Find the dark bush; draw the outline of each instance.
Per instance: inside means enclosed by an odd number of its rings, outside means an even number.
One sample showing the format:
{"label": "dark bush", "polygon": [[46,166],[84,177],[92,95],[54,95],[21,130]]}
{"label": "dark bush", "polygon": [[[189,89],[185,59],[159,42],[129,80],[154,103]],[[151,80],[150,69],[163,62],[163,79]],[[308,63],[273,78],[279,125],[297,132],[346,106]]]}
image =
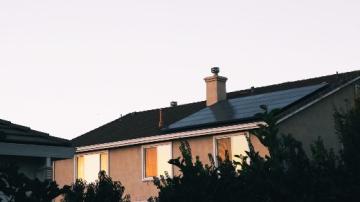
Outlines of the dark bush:
{"label": "dark bush", "polygon": [[85,181],[77,179],[75,183],[70,186],[64,186],[64,195],[63,202],[129,202],[130,200],[129,194],[124,196],[123,197],[125,189],[120,182],[116,181],[112,181],[111,177],[106,175],[105,171],[101,171],[98,176],[98,180],[94,183],[87,184]]}
{"label": "dark bush", "polygon": [[13,202],[17,201],[38,202],[49,202],[51,201],[62,193],[62,191],[55,182],[49,180],[41,181],[37,179],[31,179],[23,174],[18,172],[18,169],[16,165],[11,163],[2,162],[0,165],[0,201],[8,201]]}
{"label": "dark bush", "polygon": [[[164,176],[154,179],[154,183],[159,191],[158,197],[150,198],[149,201],[170,202],[233,202],[237,201],[246,202],[279,202],[283,201],[300,202],[325,202],[360,201],[358,194],[360,190],[360,137],[360,101],[356,101],[354,109],[346,112],[336,112],[334,117],[340,142],[344,147],[338,153],[326,148],[320,138],[311,145],[311,156],[307,155],[303,149],[302,144],[290,135],[279,135],[276,123],[276,111],[268,112],[265,106],[262,118],[267,124],[252,132],[269,150],[269,156],[261,157],[250,144],[250,150],[245,157],[240,156],[231,163],[227,158],[216,167],[210,154],[210,165],[203,165],[197,157],[193,160],[190,147],[186,141],[179,146],[183,157],[170,160],[169,163],[180,169],[181,175],[171,178]],[[241,166],[240,170],[235,169],[237,165]]]}

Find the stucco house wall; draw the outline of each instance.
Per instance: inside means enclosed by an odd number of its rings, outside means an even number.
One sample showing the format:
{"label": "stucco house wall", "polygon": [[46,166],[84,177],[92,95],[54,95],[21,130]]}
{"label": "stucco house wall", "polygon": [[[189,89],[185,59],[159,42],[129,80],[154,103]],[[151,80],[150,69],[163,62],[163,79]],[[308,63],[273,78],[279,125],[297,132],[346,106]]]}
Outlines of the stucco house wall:
{"label": "stucco house wall", "polygon": [[54,161],[53,166],[53,171],[54,169],[53,175],[54,179],[60,187],[63,187],[65,185],[69,185],[74,182],[74,160],[72,159],[63,159],[65,160],[60,160]]}
{"label": "stucco house wall", "polygon": [[[65,185],[72,185],[70,184],[74,182],[74,159],[66,159],[62,160],[57,160],[53,162],[53,178],[59,186],[61,188]],[[55,199],[55,202],[60,202],[62,197],[63,196],[60,196]]]}
{"label": "stucco house wall", "polygon": [[[137,146],[132,146],[109,150],[110,160],[110,176],[115,180],[119,180],[125,187],[127,193],[131,195],[132,201],[145,201],[151,196],[157,196],[157,190],[151,181],[142,181],[142,170],[141,145]],[[208,154],[213,154],[214,150],[213,136],[202,136],[200,137],[188,138],[187,140],[191,148],[193,157],[198,156],[203,164],[210,164]],[[182,156],[179,149],[181,142],[180,140],[174,140],[172,143],[172,157],[175,158]],[[251,136],[251,140],[254,144],[255,149],[261,154],[267,154],[267,149],[258,141],[256,137]],[[180,173],[178,169],[173,167],[173,171],[174,175],[179,175]],[[229,133],[225,135],[233,135],[244,134],[240,132],[235,133]]]}
{"label": "stucco house wall", "polygon": [[341,146],[339,143],[335,128],[334,120],[333,116],[336,108],[342,110],[348,110],[354,105],[355,95],[355,84],[348,86],[344,88],[324,99],[316,103],[312,106],[302,111],[280,123],[279,126],[280,133],[293,135],[296,139],[302,141],[305,151],[310,152],[310,146],[320,135],[324,141],[326,147],[331,148],[338,150]]}
{"label": "stucco house wall", "polygon": [[145,200],[149,197],[156,194],[156,188],[151,181],[142,181],[142,171],[141,148],[140,144],[135,146],[124,147],[110,150],[109,151],[109,173],[113,180],[120,181],[125,187],[126,194],[130,194],[132,201],[138,201]]}

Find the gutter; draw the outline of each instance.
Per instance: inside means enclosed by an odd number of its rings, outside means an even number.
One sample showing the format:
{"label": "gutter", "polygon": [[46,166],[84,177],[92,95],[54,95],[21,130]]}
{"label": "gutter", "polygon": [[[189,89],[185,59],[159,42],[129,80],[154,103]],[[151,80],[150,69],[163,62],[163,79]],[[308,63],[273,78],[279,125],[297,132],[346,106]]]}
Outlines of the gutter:
{"label": "gutter", "polygon": [[218,134],[234,132],[247,130],[254,129],[260,127],[258,126],[265,123],[263,122],[254,122],[250,123],[238,124],[235,125],[219,127],[196,130],[180,132],[162,135],[159,135],[141,138],[119,141],[107,143],[76,147],[76,153],[82,152],[86,152],[90,151],[108,149],[134,145],[165,141],[186,138],[193,137],[197,137],[201,136]]}

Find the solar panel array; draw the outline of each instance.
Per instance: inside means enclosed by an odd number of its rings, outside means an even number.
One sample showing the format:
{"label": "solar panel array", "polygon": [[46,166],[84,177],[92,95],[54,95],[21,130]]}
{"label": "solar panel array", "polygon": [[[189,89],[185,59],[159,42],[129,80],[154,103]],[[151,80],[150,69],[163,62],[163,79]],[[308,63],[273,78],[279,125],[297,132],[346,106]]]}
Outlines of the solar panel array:
{"label": "solar panel array", "polygon": [[257,114],[262,112],[260,105],[266,105],[269,110],[276,109],[280,109],[290,105],[291,104],[327,85],[326,83],[321,83],[321,84],[291,89],[256,95],[237,98],[223,101],[209,107],[207,107],[189,116],[170,125],[167,129],[177,129],[204,125],[216,123],[220,122],[224,122],[240,120],[251,118]]}

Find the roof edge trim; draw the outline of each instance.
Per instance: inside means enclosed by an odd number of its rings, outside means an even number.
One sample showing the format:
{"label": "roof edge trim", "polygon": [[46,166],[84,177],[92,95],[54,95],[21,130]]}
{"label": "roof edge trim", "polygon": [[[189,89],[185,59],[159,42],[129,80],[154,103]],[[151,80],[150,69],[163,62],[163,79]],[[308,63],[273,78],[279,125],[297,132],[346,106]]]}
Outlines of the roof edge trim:
{"label": "roof edge trim", "polygon": [[303,106],[291,113],[285,116],[278,120],[276,124],[278,124],[286,120],[300,112],[306,109],[320,101],[337,92],[343,88],[344,88],[350,85],[360,79],[360,76],[340,86],[329,92],[314,100]]}
{"label": "roof edge trim", "polygon": [[0,155],[18,156],[37,157],[47,157],[61,159],[68,159],[72,158],[75,152],[75,148],[71,147],[59,146],[35,145],[36,144],[24,144],[14,143],[0,142]]}
{"label": "roof edge trim", "polygon": [[256,122],[246,123],[220,127],[211,128],[196,130],[180,132],[162,135],[153,136],[141,138],[137,138],[128,140],[119,141],[92,145],[76,147],[76,153],[84,152],[114,148],[134,145],[151,143],[156,142],[192,137],[197,137],[207,135],[217,134],[247,130],[254,129],[260,127],[258,126],[266,123],[258,121]]}

